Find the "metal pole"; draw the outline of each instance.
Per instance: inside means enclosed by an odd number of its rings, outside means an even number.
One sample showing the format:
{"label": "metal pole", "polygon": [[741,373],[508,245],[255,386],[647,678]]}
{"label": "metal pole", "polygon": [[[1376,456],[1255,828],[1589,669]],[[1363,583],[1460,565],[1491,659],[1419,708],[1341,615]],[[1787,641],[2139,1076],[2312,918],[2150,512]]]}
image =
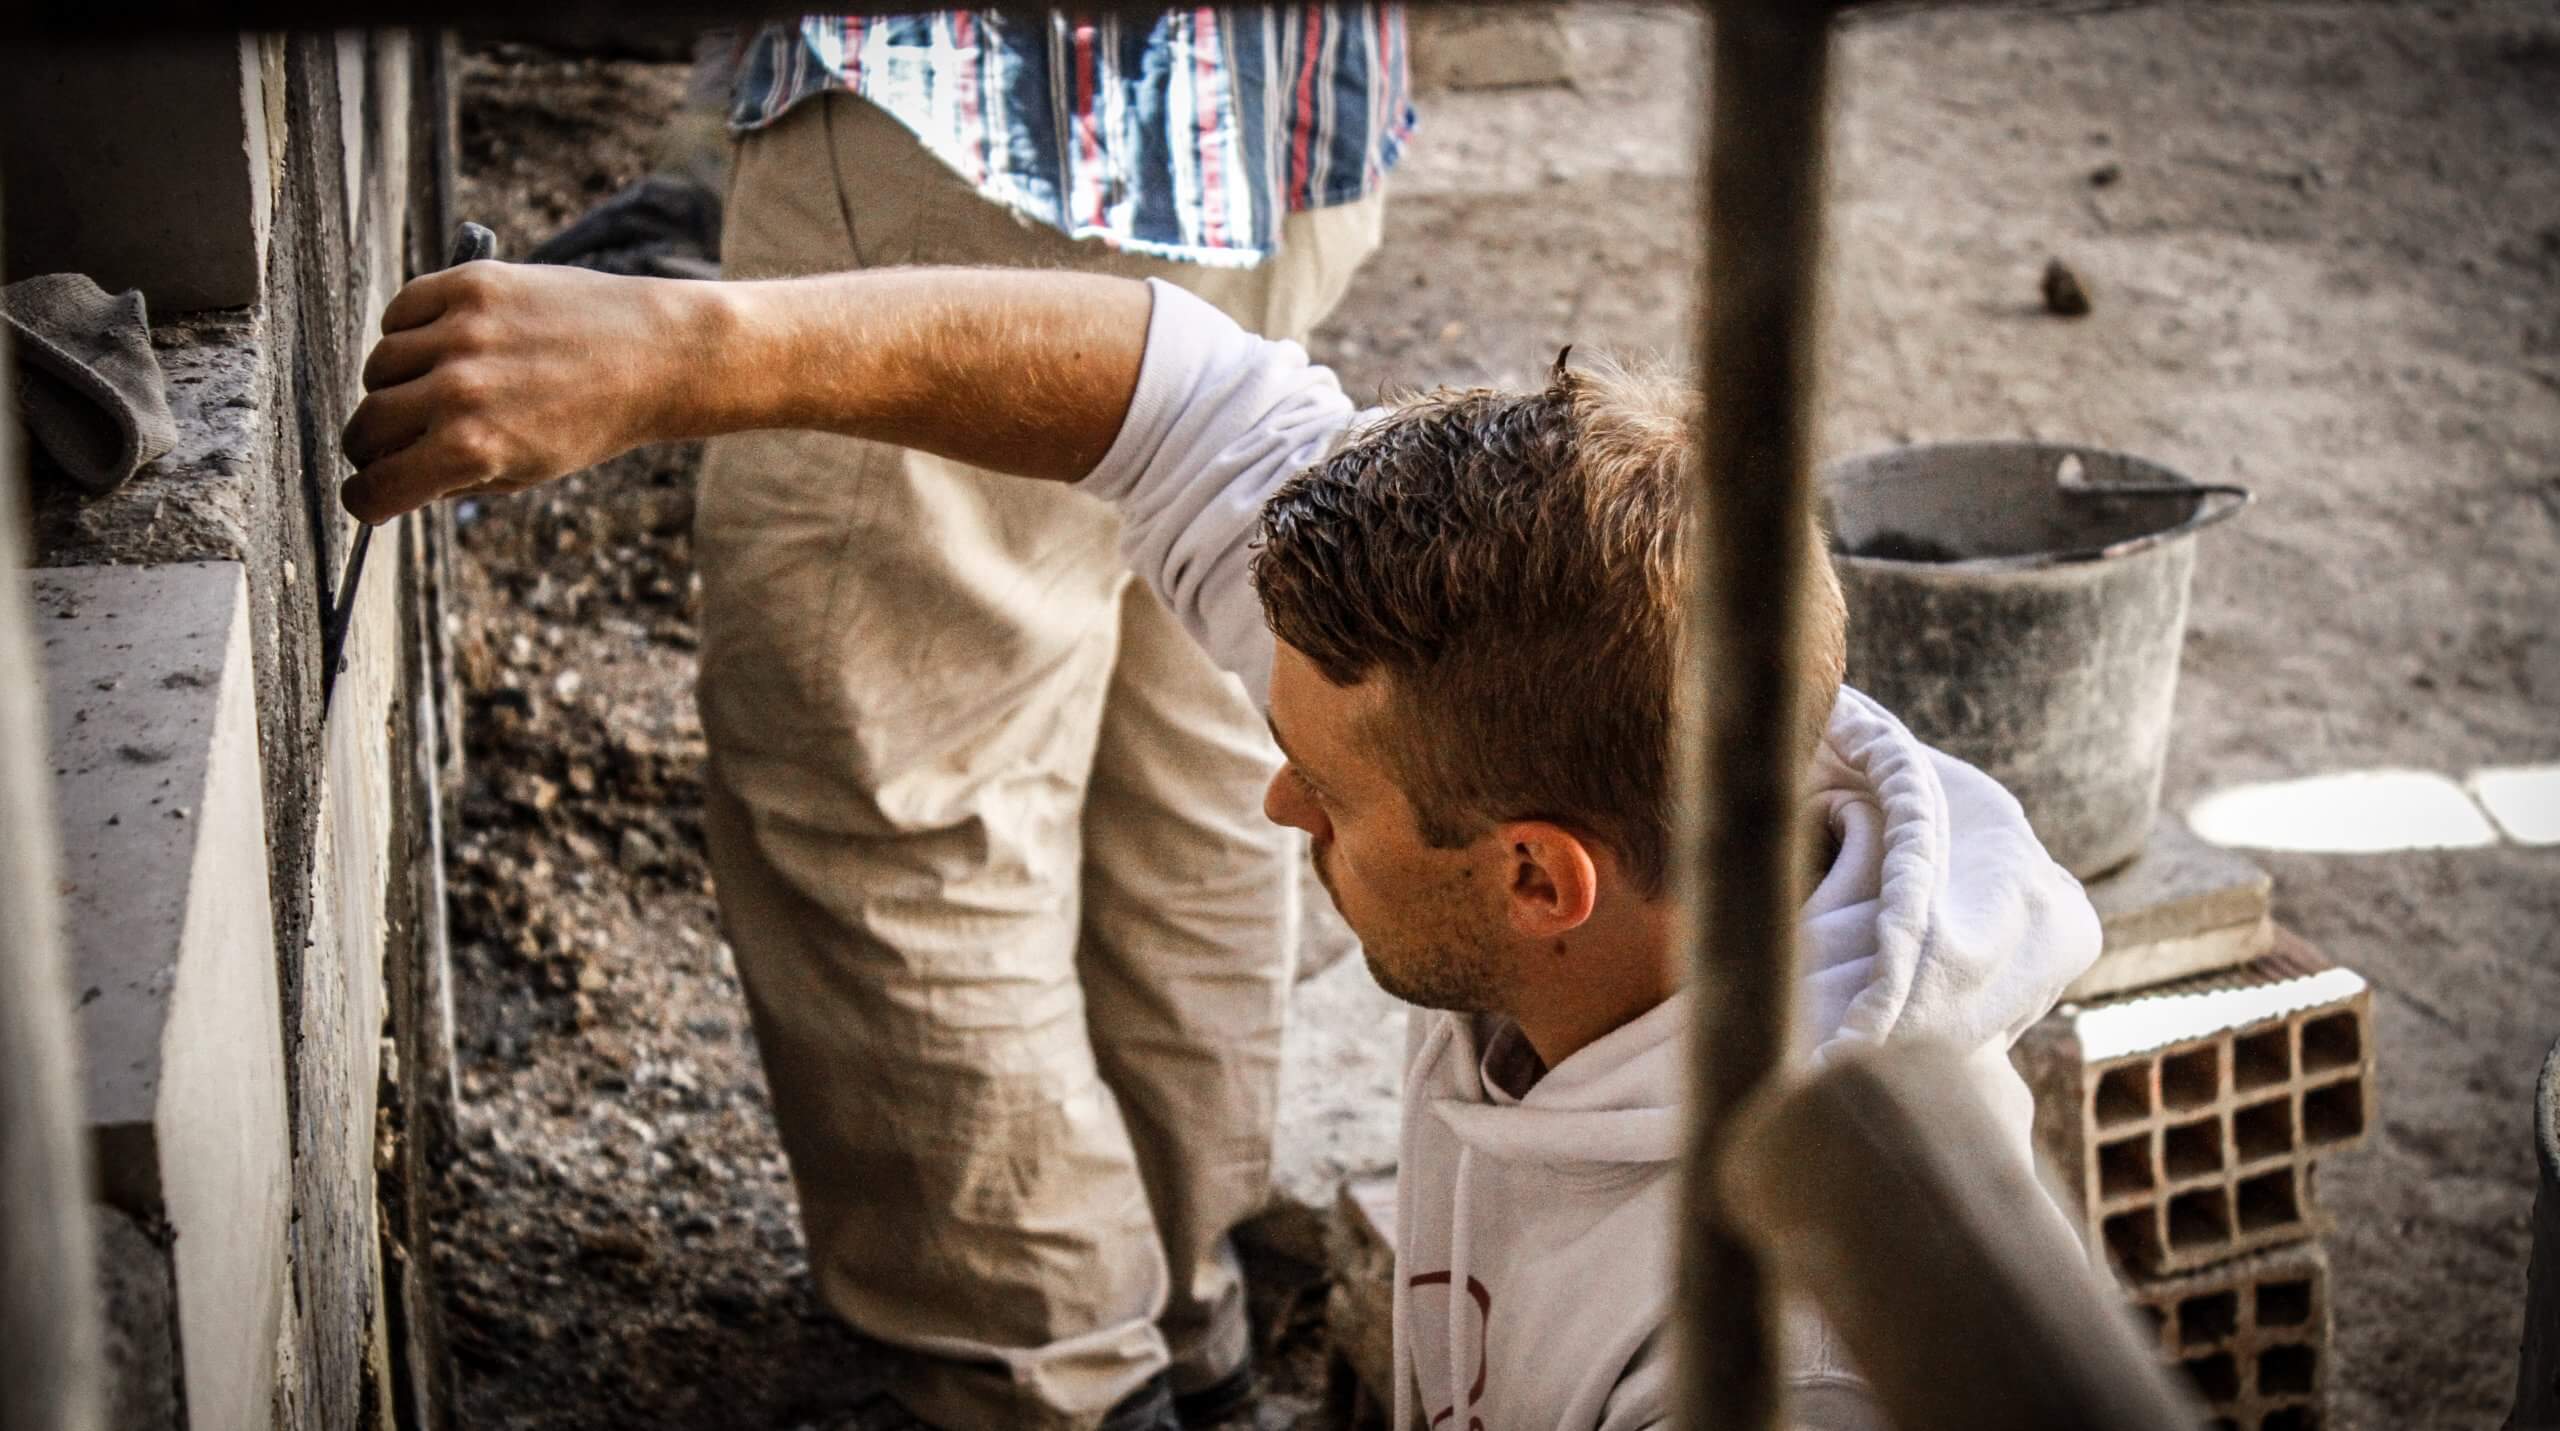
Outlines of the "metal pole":
{"label": "metal pole", "polygon": [[1786,1061],[1803,863],[1798,791],[1809,714],[1799,709],[1794,657],[1809,561],[1808,418],[1812,393],[1829,5],[1778,0],[1731,0],[1711,6],[1702,339],[1699,346],[1704,392],[1693,515],[1689,693],[1698,701],[1681,763],[1691,833],[1684,876],[1690,911],[1692,1129],[1684,1161],[1680,1273],[1680,1405],[1683,1424],[1723,1431],[1764,1431],[1779,1419],[1777,1290],[1718,1204],[1714,1171],[1735,1112]]}
{"label": "metal pole", "polygon": [[[27,611],[21,550],[23,478],[14,413],[0,404],[0,1426],[35,1431],[93,1431],[101,1419],[101,1350],[69,979],[59,932],[54,818],[46,766],[41,679]],[[7,343],[0,341],[0,393],[14,393]]]}

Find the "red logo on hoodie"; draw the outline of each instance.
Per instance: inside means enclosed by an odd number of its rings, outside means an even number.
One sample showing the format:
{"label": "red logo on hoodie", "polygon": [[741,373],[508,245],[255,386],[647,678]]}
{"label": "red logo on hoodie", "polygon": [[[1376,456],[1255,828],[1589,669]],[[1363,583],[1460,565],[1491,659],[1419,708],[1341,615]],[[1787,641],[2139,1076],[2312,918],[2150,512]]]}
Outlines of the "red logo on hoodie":
{"label": "red logo on hoodie", "polygon": [[[1465,1431],[1485,1431],[1485,1425],[1474,1409],[1484,1397],[1488,1377],[1487,1350],[1492,1299],[1490,1291],[1472,1275],[1467,1280],[1467,1292],[1478,1310],[1477,1367],[1465,1399],[1468,1416]],[[1408,1283],[1409,1288],[1418,1289],[1428,1286],[1448,1286],[1452,1280],[1452,1272],[1444,1270],[1415,1276]],[[1454,1405],[1431,1414],[1426,1425],[1435,1428],[1453,1417],[1458,1408]],[[1450,1312],[1454,1318],[1457,1309],[1453,1306]]]}

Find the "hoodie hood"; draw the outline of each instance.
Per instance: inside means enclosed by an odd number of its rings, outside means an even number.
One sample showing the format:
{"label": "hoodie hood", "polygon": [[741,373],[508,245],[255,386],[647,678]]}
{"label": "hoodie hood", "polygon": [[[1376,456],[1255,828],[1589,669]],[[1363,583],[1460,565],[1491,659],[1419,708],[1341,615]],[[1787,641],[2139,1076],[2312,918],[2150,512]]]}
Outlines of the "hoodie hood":
{"label": "hoodie hood", "polygon": [[1803,908],[1798,1032],[1818,1061],[1844,1047],[1919,1034],[1968,1046],[2014,1042],[2098,956],[2100,924],[2078,881],[2048,856],[2013,796],[1980,770],[1921,743],[1900,721],[1859,691],[1843,689],[1815,763],[1811,797],[1839,850]]}

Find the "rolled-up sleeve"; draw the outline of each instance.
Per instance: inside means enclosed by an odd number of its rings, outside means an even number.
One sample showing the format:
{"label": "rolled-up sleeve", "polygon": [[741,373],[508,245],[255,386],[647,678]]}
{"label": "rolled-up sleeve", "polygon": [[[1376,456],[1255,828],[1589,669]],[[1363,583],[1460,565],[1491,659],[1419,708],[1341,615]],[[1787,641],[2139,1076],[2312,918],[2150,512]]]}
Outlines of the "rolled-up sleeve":
{"label": "rolled-up sleeve", "polygon": [[1122,551],[1133,572],[1153,589],[1216,663],[1240,676],[1258,705],[1266,704],[1272,641],[1249,576],[1262,502],[1283,482],[1318,459],[1359,416],[1329,369],[1312,364],[1298,344],[1256,338],[1199,298],[1152,279],[1153,309],[1136,393],[1113,447],[1077,488],[1111,503],[1124,516]]}

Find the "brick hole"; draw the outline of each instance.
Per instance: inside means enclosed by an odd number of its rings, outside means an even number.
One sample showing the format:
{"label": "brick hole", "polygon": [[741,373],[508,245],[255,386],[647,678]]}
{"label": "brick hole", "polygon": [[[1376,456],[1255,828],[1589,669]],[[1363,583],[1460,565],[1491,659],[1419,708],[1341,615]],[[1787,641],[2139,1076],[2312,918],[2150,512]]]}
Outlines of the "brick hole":
{"label": "brick hole", "polygon": [[2211,1106],[2220,1096],[2220,1048],[2215,1044],[2168,1057],[2161,1064],[2161,1093],[2163,1102],[2171,1109],[2185,1110]]}
{"label": "brick hole", "polygon": [[2313,1293],[2310,1281],[2306,1279],[2262,1284],[2256,1290],[2255,1323],[2260,1327],[2295,1326],[2309,1323],[2313,1309]]}
{"label": "brick hole", "polygon": [[2170,1248],[2180,1251],[2228,1243],[2232,1235],[2229,1199],[2221,1188],[2209,1188],[2181,1194],[2171,1200],[2168,1210],[2168,1235]]}
{"label": "brick hole", "polygon": [[2239,1368],[2233,1357],[2227,1354],[2218,1354],[2208,1357],[2187,1359],[2181,1365],[2207,1401],[2219,1404],[2226,1404],[2237,1399],[2240,1389]]}
{"label": "brick hole", "polygon": [[2214,1346],[2236,1334],[2239,1318],[2239,1298],[2237,1292],[2222,1292],[2184,1299],[2179,1303],[2177,1312],[2180,1344],[2185,1347]]}
{"label": "brick hole", "polygon": [[2343,1012],[2304,1022],[2301,1029],[2301,1067],[2307,1076],[2356,1066],[2361,1056],[2361,1034],[2357,1016],[2351,1012]]}
{"label": "brick hole", "polygon": [[2255,1232],[2291,1225],[2301,1220],[2301,1209],[2291,1168],[2284,1168],[2242,1180],[2237,1189],[2237,1203],[2240,1229],[2244,1232]]}
{"label": "brick hole", "polygon": [[2130,1270],[2148,1271],[2156,1267],[2161,1259],[2161,1247],[2154,1208],[2148,1207],[2107,1217],[2101,1225],[2104,1239],[2118,1264]]}
{"label": "brick hole", "polygon": [[2244,1163],[2287,1154],[2295,1147],[2290,1098],[2278,1098],[2240,1109],[2234,1116],[2233,1128],[2238,1157]]}
{"label": "brick hole", "polygon": [[2364,1132],[2365,1124],[2361,1079],[2351,1078],[2312,1090],[2304,1095],[2302,1130],[2305,1143],[2316,1146],[2351,1140]]}
{"label": "brick hole", "polygon": [[2246,1091],[2283,1084],[2291,1078],[2289,1033],[2285,1028],[2279,1027],[2237,1039],[2233,1046],[2235,1088]]}
{"label": "brick hole", "polygon": [[2110,1069],[2101,1075],[2095,1093],[2096,1120],[2102,1127],[2144,1121],[2152,1112],[2148,1064],[2133,1064]]}
{"label": "brick hole", "polygon": [[2257,1389],[2260,1396],[2307,1395],[2314,1389],[2317,1353],[2311,1346],[2295,1344],[2267,1348],[2259,1354],[2257,1372],[2258,1382]]}
{"label": "brick hole", "polygon": [[2277,1409],[2266,1414],[2259,1422],[2260,1431],[2317,1431],[2319,1424],[2317,1412],[2313,1407],[2296,1405]]}
{"label": "brick hole", "polygon": [[2102,1197],[2110,1199],[2150,1191],[2155,1185],[2148,1133],[2104,1144],[2099,1148],[2099,1183]]}
{"label": "brick hole", "polygon": [[2224,1167],[2223,1143],[2219,1118],[2208,1118],[2201,1121],[2170,1127],[2163,1136],[2163,1159],[2168,1176],[2173,1181],[2213,1174]]}

